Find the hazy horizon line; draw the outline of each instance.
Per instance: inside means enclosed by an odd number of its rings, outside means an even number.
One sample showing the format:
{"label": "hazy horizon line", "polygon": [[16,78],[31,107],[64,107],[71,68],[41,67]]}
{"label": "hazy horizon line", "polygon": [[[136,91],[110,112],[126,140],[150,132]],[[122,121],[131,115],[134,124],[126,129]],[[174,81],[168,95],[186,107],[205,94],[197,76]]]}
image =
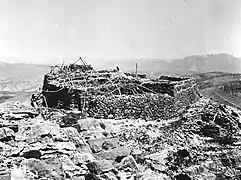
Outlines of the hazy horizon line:
{"label": "hazy horizon line", "polygon": [[[56,57],[49,57],[49,60],[45,60],[39,61],[29,60],[23,60],[23,58],[17,57],[0,57],[0,63],[19,64],[27,64],[46,65],[59,64],[63,63],[64,62],[70,63],[72,60],[73,62],[79,59],[79,57],[80,57],[88,62],[89,61],[106,61],[104,62],[113,61],[128,61],[148,59],[153,60],[170,61],[176,60],[183,59],[194,56],[199,56],[218,55],[225,54],[239,59],[240,57],[236,56],[233,54],[225,52],[218,52],[216,53],[205,53],[207,54],[201,53],[196,53],[191,55],[180,57],[167,58],[155,57],[143,57],[123,58],[94,58],[82,56],[76,56]],[[12,58],[12,62],[11,60]]]}

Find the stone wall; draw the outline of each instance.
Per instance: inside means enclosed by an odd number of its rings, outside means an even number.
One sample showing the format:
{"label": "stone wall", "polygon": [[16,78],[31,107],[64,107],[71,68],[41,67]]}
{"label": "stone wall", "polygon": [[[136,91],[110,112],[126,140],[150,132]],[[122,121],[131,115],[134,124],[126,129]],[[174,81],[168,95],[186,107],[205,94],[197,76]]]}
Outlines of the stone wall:
{"label": "stone wall", "polygon": [[90,101],[89,101],[91,105],[86,106],[87,111],[86,111],[89,116],[99,118],[107,118],[109,117],[118,119],[125,118],[133,118],[138,119],[138,118],[150,120],[163,119],[168,119],[179,115],[179,113],[183,111],[187,106],[189,106],[198,100],[200,96],[198,92],[196,84],[194,84],[192,80],[188,85],[183,84],[181,89],[175,93],[174,97],[167,94],[155,94],[149,93],[138,95],[132,95],[128,96],[124,95],[120,96],[97,96]]}
{"label": "stone wall", "polygon": [[[122,79],[118,82],[106,84],[101,84],[95,87],[91,84],[85,87],[81,86],[80,87],[57,84],[54,84],[52,80],[49,81],[48,76],[45,76],[42,95],[45,97],[48,107],[63,109],[77,109],[81,111],[89,117],[102,118],[113,118],[117,119],[130,118],[138,119],[138,118],[150,120],[163,119],[168,119],[177,116],[184,109],[199,99],[199,94],[197,88],[195,79],[189,78],[171,77],[167,77],[157,80],[146,80],[142,82],[137,79]],[[118,74],[114,75],[118,77]],[[120,76],[119,78],[124,78]]]}
{"label": "stone wall", "polygon": [[[88,117],[103,118],[113,118],[117,119],[128,118],[133,118],[137,119],[140,118],[149,120],[162,119],[168,119],[178,115],[181,111],[191,104],[195,102],[199,97],[199,95],[195,85],[191,87],[184,89],[181,91],[176,92],[174,97],[167,94],[160,94],[148,93],[136,95],[116,95],[108,96],[104,95],[90,96],[84,96],[81,94],[69,93],[67,89],[64,89],[54,94],[50,92],[45,92],[45,96],[47,100],[48,106],[60,108],[69,109],[77,108],[85,113]],[[62,104],[60,103],[65,102]]]}
{"label": "stone wall", "polygon": [[127,118],[140,119],[138,118],[150,120],[161,119],[167,119],[176,115],[173,110],[176,109],[175,104],[175,98],[168,95],[148,93],[143,95],[132,95],[128,96],[124,95],[118,96],[108,96],[110,97],[102,96],[97,96],[92,99],[86,107],[86,112],[90,117],[101,118],[111,118],[120,119]]}

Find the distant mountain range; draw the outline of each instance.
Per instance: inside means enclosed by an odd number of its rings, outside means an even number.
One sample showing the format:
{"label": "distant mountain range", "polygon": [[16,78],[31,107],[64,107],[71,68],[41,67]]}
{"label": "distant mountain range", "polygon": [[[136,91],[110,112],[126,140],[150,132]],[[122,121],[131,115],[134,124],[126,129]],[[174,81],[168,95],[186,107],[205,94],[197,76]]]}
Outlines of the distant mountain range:
{"label": "distant mountain range", "polygon": [[[219,54],[199,55],[195,55],[180,59],[175,59],[169,60],[145,58],[140,59],[120,60],[106,60],[92,64],[95,67],[103,69],[116,68],[117,65],[122,71],[126,72],[135,71],[135,64],[137,63],[139,72],[144,72],[148,73],[152,75],[157,75],[165,73],[178,74],[188,74],[208,72],[219,71],[217,72],[222,72],[241,73],[241,58],[237,58],[231,55],[224,53]],[[4,78],[23,79],[34,79],[42,77],[44,73],[48,72],[50,69],[49,65],[30,64],[24,63],[2,63],[0,58],[0,78]],[[73,63],[75,60],[73,58]]]}
{"label": "distant mountain range", "polygon": [[1,62],[0,65],[0,78],[20,80],[27,79],[38,79],[42,77],[43,77],[44,74],[50,70],[50,66],[46,65],[33,64],[21,63],[5,63]]}
{"label": "distant mountain range", "polygon": [[5,101],[6,100],[15,100],[24,101],[29,100],[29,96],[37,90],[42,85],[44,74],[48,72],[50,70],[50,66],[44,65],[29,64],[19,63],[5,63],[1,62],[0,65],[0,103]]}
{"label": "distant mountain range", "polygon": [[102,63],[102,68],[107,67],[112,67],[119,66],[122,71],[130,71],[135,72],[135,63],[137,63],[139,72],[144,72],[148,73],[153,76],[158,76],[165,73],[172,74],[177,74],[181,75],[199,73],[215,71],[223,72],[240,73],[241,71],[241,59],[225,53],[220,54],[198,55],[191,56],[181,59],[168,60],[154,59],[134,59],[122,61],[109,61]]}

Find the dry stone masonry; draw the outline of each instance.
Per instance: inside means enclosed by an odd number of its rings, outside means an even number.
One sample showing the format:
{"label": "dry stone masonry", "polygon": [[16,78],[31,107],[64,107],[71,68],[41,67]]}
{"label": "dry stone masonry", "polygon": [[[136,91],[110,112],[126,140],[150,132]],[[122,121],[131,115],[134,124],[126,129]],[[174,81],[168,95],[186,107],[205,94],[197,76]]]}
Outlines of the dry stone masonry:
{"label": "dry stone masonry", "polygon": [[44,98],[43,105],[48,107],[60,109],[76,109],[80,111],[88,117],[101,118],[111,118],[120,119],[129,118],[153,120],[158,119],[168,119],[178,115],[185,108],[199,99],[199,95],[197,89],[195,79],[189,78],[166,76],[162,76],[158,79],[148,79],[145,75],[141,74],[122,73],[117,70],[94,70],[90,65],[82,64],[84,65],[70,64],[72,65],[55,66],[49,73],[45,75],[42,91]]}

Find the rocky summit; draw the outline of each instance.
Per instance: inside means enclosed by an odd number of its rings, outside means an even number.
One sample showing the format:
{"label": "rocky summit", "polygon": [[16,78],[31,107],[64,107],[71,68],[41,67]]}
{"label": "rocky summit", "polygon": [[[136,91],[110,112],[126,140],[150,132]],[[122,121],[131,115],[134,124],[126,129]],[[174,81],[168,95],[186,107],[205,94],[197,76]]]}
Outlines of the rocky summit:
{"label": "rocky summit", "polygon": [[[195,87],[195,83],[192,79],[164,77],[155,81],[147,80],[142,77],[125,75],[119,72],[104,72],[105,78],[98,72],[91,72],[82,77],[93,76],[84,80],[95,82],[95,87],[92,83],[76,86],[80,81],[74,80],[71,75],[80,72],[92,71],[92,68],[79,71],[80,67],[66,67],[50,75],[44,82],[43,92],[32,97],[32,106],[12,102],[1,104],[0,111],[0,179],[24,180],[37,179],[63,180],[67,179],[72,180],[175,180],[223,180],[228,179],[237,180],[241,178],[241,113],[238,109],[215,102],[200,95]],[[101,89],[101,81],[109,85],[110,89]],[[156,96],[166,99],[168,103],[162,103],[157,100]],[[159,86],[168,93],[156,92],[161,88],[154,89]],[[90,102],[97,102],[92,107]],[[131,86],[134,80],[137,85]],[[123,109],[119,109],[124,106],[128,112]],[[61,80],[62,75],[66,81]],[[112,79],[107,81],[102,79]],[[146,106],[146,111],[142,112]],[[95,112],[95,108],[100,111]]]}

